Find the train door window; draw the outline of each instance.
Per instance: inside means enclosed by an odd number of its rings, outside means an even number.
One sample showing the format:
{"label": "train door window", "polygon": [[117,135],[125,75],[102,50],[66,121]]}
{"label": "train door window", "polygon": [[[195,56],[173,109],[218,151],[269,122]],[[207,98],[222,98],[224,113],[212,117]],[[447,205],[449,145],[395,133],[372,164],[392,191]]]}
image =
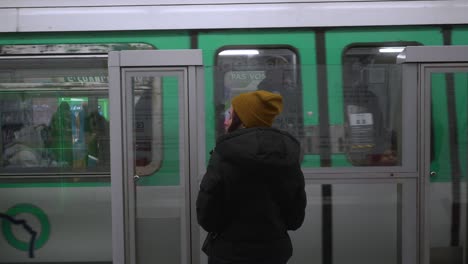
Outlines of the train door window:
{"label": "train door window", "polygon": [[71,59],[55,58],[1,59],[0,64],[0,71],[7,74],[0,75],[0,173],[25,173],[64,172],[109,171],[109,126],[107,64],[107,58],[75,58]]}
{"label": "train door window", "polygon": [[273,126],[280,128],[289,132],[301,140],[303,133],[302,102],[302,92],[299,74],[299,59],[297,53],[293,48],[284,46],[278,47],[253,47],[237,46],[235,47],[224,47],[219,50],[216,55],[215,86],[216,135],[219,136],[224,133],[224,122],[225,112],[229,109],[231,98],[241,93],[258,90],[266,90],[283,95],[284,107],[282,114],[277,117]]}
{"label": "train door window", "polygon": [[162,160],[162,151],[163,147],[162,140],[162,94],[165,87],[172,85],[167,79],[169,78],[138,76],[140,77],[132,77],[132,87],[134,87],[134,97],[135,111],[134,115],[135,121],[134,125],[135,141],[135,163],[137,176],[146,176],[151,175],[160,168]]}
{"label": "train door window", "polygon": [[345,151],[348,161],[355,166],[400,166],[402,161],[401,153],[402,119],[402,92],[401,67],[396,64],[397,55],[410,43],[391,43],[393,44],[363,45],[353,45],[347,48],[343,54],[343,93],[345,122],[344,131],[344,139]]}

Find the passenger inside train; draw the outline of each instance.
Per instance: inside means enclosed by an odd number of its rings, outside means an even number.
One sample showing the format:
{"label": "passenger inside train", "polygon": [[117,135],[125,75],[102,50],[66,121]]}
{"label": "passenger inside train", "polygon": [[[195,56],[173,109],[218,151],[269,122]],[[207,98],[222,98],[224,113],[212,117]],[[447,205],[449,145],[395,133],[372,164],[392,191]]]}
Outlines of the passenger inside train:
{"label": "passenger inside train", "polygon": [[[49,117],[43,115],[39,118],[31,110],[18,108],[0,109],[0,115],[2,119],[1,133],[2,137],[2,168],[20,170],[26,168],[56,168],[83,169],[109,166],[109,123],[98,110],[87,113],[87,103],[80,104],[78,111],[76,105],[73,112],[68,101],[62,101],[54,112],[49,111]],[[12,98],[5,97],[0,100],[3,106],[11,106],[13,102],[17,105],[24,104],[24,101],[12,101]],[[38,108],[36,102],[44,102],[44,98],[36,100],[31,98],[26,101],[32,103],[34,108]],[[50,119],[48,123],[38,123],[38,119]],[[53,104],[43,105],[40,107],[53,108]],[[14,117],[21,117],[20,122],[14,121]]]}

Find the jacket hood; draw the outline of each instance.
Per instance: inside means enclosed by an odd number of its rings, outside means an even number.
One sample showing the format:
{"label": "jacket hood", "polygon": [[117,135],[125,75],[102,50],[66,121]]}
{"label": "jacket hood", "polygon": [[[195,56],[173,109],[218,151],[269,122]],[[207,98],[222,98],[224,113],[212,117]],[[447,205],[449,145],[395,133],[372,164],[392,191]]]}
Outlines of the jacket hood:
{"label": "jacket hood", "polygon": [[248,128],[240,129],[222,136],[218,139],[215,151],[223,158],[240,165],[247,164],[258,163],[276,167],[297,164],[300,158],[300,145],[297,139],[296,139],[288,133],[274,128],[269,128],[257,127],[255,128]]}

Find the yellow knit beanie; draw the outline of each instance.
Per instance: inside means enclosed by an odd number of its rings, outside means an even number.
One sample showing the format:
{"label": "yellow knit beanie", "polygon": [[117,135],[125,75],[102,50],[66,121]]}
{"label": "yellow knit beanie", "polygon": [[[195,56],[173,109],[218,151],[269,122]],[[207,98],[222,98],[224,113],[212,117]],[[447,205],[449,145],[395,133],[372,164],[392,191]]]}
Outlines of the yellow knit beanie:
{"label": "yellow knit beanie", "polygon": [[246,128],[255,127],[268,127],[272,126],[273,121],[276,116],[281,113],[283,108],[282,97],[281,95],[262,90],[252,92],[244,93],[237,96],[232,99],[232,107]]}

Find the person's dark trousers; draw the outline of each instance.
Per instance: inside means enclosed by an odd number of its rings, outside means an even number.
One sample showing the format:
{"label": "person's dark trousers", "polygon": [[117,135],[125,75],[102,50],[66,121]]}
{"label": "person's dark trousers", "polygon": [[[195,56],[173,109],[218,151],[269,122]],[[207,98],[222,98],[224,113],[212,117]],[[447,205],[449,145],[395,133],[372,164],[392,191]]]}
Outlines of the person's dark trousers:
{"label": "person's dark trousers", "polygon": [[254,262],[256,261],[249,262],[251,261],[244,262],[246,261],[240,262],[234,262],[226,260],[225,260],[215,257],[210,256],[209,258],[208,256],[208,264],[287,264],[284,262],[273,261],[263,262],[265,261],[259,262]]}

